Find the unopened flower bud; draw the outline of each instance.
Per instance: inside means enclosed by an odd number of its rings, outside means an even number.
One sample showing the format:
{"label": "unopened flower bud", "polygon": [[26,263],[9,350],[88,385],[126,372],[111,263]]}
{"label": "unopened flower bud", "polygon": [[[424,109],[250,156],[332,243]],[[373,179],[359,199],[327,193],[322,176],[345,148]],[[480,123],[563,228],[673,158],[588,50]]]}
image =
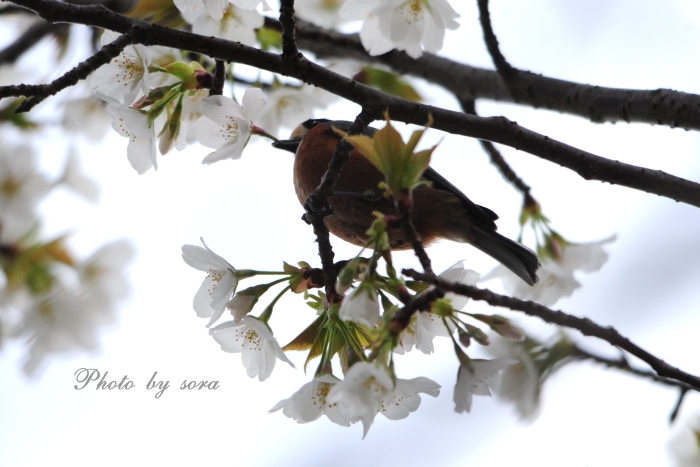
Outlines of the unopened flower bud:
{"label": "unopened flower bud", "polygon": [[471,343],[471,339],[468,333],[463,330],[463,329],[459,328],[458,333],[458,337],[461,344],[465,347],[469,347]]}
{"label": "unopened flower bud", "polygon": [[490,343],[487,335],[480,329],[476,327],[467,324],[466,326],[469,333],[470,337],[477,341],[480,344],[487,347]]}

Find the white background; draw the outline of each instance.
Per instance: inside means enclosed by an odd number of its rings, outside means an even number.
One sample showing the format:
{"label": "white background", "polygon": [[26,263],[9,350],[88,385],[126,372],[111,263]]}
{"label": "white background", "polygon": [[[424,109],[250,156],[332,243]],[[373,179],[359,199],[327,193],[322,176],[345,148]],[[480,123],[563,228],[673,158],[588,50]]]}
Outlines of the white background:
{"label": "white background", "polygon": [[[138,177],[125,158],[126,140],[111,132],[99,146],[81,143],[84,165],[104,187],[99,207],[93,207],[60,192],[44,205],[46,235],[72,231],[71,247],[84,257],[107,240],[130,237],[139,251],[130,272],[134,290],[116,325],[104,333],[102,353],[53,358],[37,378],[29,380],[21,372],[22,346],[6,344],[0,354],[0,464],[10,466],[65,465],[252,465],[347,466],[381,464],[572,466],[667,465],[668,416],[678,395],[674,391],[589,363],[573,363],[554,376],[546,386],[540,418],[530,425],[521,424],[512,408],[491,398],[475,397],[471,414],[455,415],[451,398],[458,365],[448,341],[440,341],[432,357],[412,352],[396,359],[399,377],[427,376],[444,386],[439,398],[424,397],[420,410],[398,423],[378,416],[365,441],[360,427],[342,428],[324,419],[303,426],[268,410],[280,399],[287,398],[313,375],[303,373],[304,355],[291,355],[298,369],[279,363],[268,382],[247,379],[238,355],[222,353],[190,306],[203,275],[180,260],[180,247],[204,237],[210,247],[238,268],[279,269],[282,261],[319,264],[311,228],[303,223],[291,180],[292,155],[269,148],[265,140],[249,146],[241,160],[201,166],[207,148],[195,147],[159,158],[160,169]],[[621,187],[589,181],[534,156],[502,147],[505,157],[530,185],[556,229],[571,241],[596,241],[617,233],[618,241],[608,247],[611,258],[599,274],[578,276],[584,287],[555,307],[614,327],[656,355],[689,372],[700,374],[698,355],[700,252],[700,211],[693,207]],[[582,1],[492,1],[492,20],[504,54],[514,66],[553,77],[606,86],[639,89],[669,88],[700,94],[700,8],[695,0],[666,2],[609,0]],[[638,124],[596,124],[558,113],[479,101],[480,115],[504,115],[528,128],[601,156],[700,180],[700,140],[695,132]],[[500,214],[499,231],[515,238],[520,197],[498,174],[474,140],[447,135],[434,157],[433,166],[477,202]],[[493,67],[483,45],[474,2],[451,1],[461,15],[459,31],[447,33],[444,55],[476,66]],[[270,325],[283,345],[315,318],[298,296],[285,296],[278,304]],[[446,242],[428,249],[437,272],[464,258],[468,267],[486,274],[496,263],[470,247]],[[97,368],[118,382],[126,374],[137,386],[129,391],[74,390],[76,369]],[[38,141],[46,168],[56,167],[63,156],[49,135]],[[458,109],[452,97],[418,81],[418,89],[436,105]],[[355,105],[338,105],[316,116],[352,120],[359,110]],[[219,381],[217,391],[180,391],[182,380]],[[144,387],[155,370],[159,380],[169,380],[170,386],[158,400]],[[513,313],[520,325],[541,337],[556,330]],[[609,345],[571,333],[586,348],[617,357]],[[338,259],[352,257],[357,249],[334,241]],[[690,393],[680,415],[700,407],[700,398]],[[402,267],[417,264],[409,253],[395,257]],[[469,303],[471,311],[490,312],[483,304]],[[63,61],[71,66],[84,57],[72,56]],[[497,281],[484,285],[500,291]],[[432,130],[433,141],[444,136]]]}

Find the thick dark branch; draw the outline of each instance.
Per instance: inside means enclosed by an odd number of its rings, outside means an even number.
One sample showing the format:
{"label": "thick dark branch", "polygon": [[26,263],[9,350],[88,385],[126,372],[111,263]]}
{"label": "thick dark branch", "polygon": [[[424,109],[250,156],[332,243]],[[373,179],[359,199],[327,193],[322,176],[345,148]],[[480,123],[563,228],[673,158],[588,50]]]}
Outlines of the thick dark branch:
{"label": "thick dark branch", "polygon": [[[327,215],[333,214],[328,198],[333,194],[335,185],[345,164],[351,155],[352,145],[342,138],[338,143],[329,163],[329,166],[316,190],[309,196],[304,205],[306,212],[303,218],[312,225],[317,239],[321,261],[325,276],[326,296],[329,303],[338,303],[342,298],[335,290],[335,285],[337,274],[334,265],[334,253],[330,242],[328,229],[323,219]],[[369,107],[363,108],[348,131],[348,135],[362,134],[369,124],[375,119],[377,112]]]}
{"label": "thick dark branch", "polygon": [[283,57],[287,59],[295,59],[299,54],[297,47],[295,36],[295,31],[296,29],[294,15],[294,0],[280,0],[280,23],[282,27],[282,41]]}
{"label": "thick dark branch", "polygon": [[[514,103],[576,115],[597,123],[610,122],[636,122],[662,125],[690,130],[700,130],[700,96],[668,89],[642,90],[611,88],[565,81],[519,70],[517,82],[507,86],[496,71],[473,67],[425,52],[419,59],[414,59],[403,52],[393,51],[380,56],[370,56],[363,48],[357,35],[347,35],[331,31],[297,20],[297,44],[321,58],[353,58],[364,62],[381,63],[390,67],[397,73],[419,77],[441,86],[462,99],[487,99]],[[268,19],[265,26],[274,27],[276,22]]]}
{"label": "thick dark branch", "polygon": [[222,95],[225,81],[226,74],[225,65],[224,61],[220,60],[216,60],[215,62],[214,79],[208,95],[210,96],[217,95]]}
{"label": "thick dark branch", "polygon": [[114,57],[118,56],[125,47],[132,43],[133,39],[130,35],[126,34],[120,37],[111,43],[104,46],[97,53],[78,65],[62,76],[51,83],[44,85],[36,85],[32,86],[24,85],[0,87],[0,97],[15,96],[33,96],[26,100],[16,109],[16,113],[20,113],[28,111],[36,105],[48,97],[54,95],[64,89],[77,83],[86,78],[95,70],[101,66],[110,62]]}
{"label": "thick dark branch", "polygon": [[663,196],[700,207],[700,185],[668,174],[617,162],[594,155],[528,130],[502,117],[481,118],[412,102],[388,95],[332,72],[301,57],[297,60],[284,60],[280,56],[232,42],[171,29],[122,16],[99,6],[80,7],[49,0],[16,0],[12,2],[33,9],[48,21],[65,21],[105,28],[123,33],[130,32],[138,42],[148,45],[162,45],[209,55],[216,59],[241,63],[299,79],[310,84],[320,87],[364,107],[370,105],[377,109],[388,109],[393,120],[423,125],[431,114],[434,119],[434,128],[453,133],[501,143],[538,156],[573,170],[586,179],[594,179],[622,185]]}
{"label": "thick dark branch", "polygon": [[478,300],[485,301],[491,305],[523,312],[528,315],[538,317],[549,323],[578,330],[584,335],[597,337],[621,349],[626,351],[649,364],[659,376],[676,380],[687,384],[695,390],[700,392],[700,377],[686,373],[677,368],[672,366],[638,346],[609,326],[605,327],[599,325],[587,318],[579,318],[560,311],[556,311],[531,301],[525,301],[510,297],[493,293],[489,290],[447,281],[440,278],[420,273],[412,269],[403,269],[403,274],[414,279],[429,282],[444,290],[454,292]]}
{"label": "thick dark branch", "polygon": [[510,85],[512,80],[517,78],[518,70],[511,66],[504,57],[500,50],[498,41],[492,27],[488,5],[488,0],[477,0],[480,17],[480,22],[482,29],[486,46],[491,57],[498,72],[506,83]]}
{"label": "thick dark branch", "polygon": [[53,34],[59,34],[65,31],[70,26],[66,24],[52,24],[40,21],[31,26],[15,41],[0,52],[0,64],[5,64],[14,63],[17,59],[40,41],[46,36]]}
{"label": "thick dark branch", "polygon": [[[506,180],[523,194],[524,198],[524,203],[527,205],[533,204],[534,200],[530,194],[531,187],[524,182],[514,171],[505,160],[498,149],[490,141],[480,140],[481,146],[489,156],[491,161],[498,169],[502,175]],[[477,115],[474,100],[459,101],[464,112],[473,115]]]}

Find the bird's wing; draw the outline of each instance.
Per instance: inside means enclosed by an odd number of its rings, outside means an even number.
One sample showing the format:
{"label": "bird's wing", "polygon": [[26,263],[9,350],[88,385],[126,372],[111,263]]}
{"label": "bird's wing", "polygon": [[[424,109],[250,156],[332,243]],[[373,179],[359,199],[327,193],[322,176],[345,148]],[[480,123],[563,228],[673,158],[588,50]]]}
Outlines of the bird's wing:
{"label": "bird's wing", "polygon": [[[426,179],[431,182],[433,187],[440,190],[444,190],[452,193],[459,198],[468,215],[475,221],[492,230],[496,230],[496,225],[494,221],[498,219],[498,215],[491,210],[485,207],[477,205],[470,200],[467,196],[433,169],[429,167],[422,176]],[[352,122],[346,121],[330,121],[325,123],[345,132],[349,131]],[[377,130],[371,127],[367,127],[363,134],[367,136],[372,137]]]}
{"label": "bird's wing", "polygon": [[468,215],[474,220],[489,228],[496,230],[496,225],[494,221],[498,219],[498,215],[490,209],[475,204],[464,194],[457,188],[429,166],[423,175],[426,180],[431,181],[434,188],[450,192],[459,198]]}

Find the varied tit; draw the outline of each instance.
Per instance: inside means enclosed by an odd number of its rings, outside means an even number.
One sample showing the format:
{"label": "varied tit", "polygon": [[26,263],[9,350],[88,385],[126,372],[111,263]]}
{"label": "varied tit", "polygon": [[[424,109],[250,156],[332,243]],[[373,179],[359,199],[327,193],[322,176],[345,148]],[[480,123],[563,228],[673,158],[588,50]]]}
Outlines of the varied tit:
{"label": "varied tit", "polygon": [[[453,185],[429,167],[422,177],[432,185],[420,185],[414,190],[412,216],[416,229],[425,245],[442,238],[471,244],[500,262],[531,286],[539,280],[535,272],[539,266],[538,258],[532,250],[497,233],[495,221],[498,217],[493,211],[475,204]],[[392,199],[385,198],[378,184],[383,181],[383,175],[355,148],[343,169],[330,202],[334,213],[324,219],[329,231],[343,240],[358,246],[364,246],[368,237],[366,233],[375,218],[372,213],[378,211],[386,215],[397,215]],[[341,136],[331,128],[336,128],[345,132],[349,131],[351,122],[322,119],[312,119],[305,122],[294,130],[289,139],[273,143],[275,147],[295,153],[294,182],[297,196],[302,205],[319,185]],[[403,250],[412,248],[401,229],[388,232],[392,250]],[[371,137],[378,130],[368,127],[364,134]]]}

